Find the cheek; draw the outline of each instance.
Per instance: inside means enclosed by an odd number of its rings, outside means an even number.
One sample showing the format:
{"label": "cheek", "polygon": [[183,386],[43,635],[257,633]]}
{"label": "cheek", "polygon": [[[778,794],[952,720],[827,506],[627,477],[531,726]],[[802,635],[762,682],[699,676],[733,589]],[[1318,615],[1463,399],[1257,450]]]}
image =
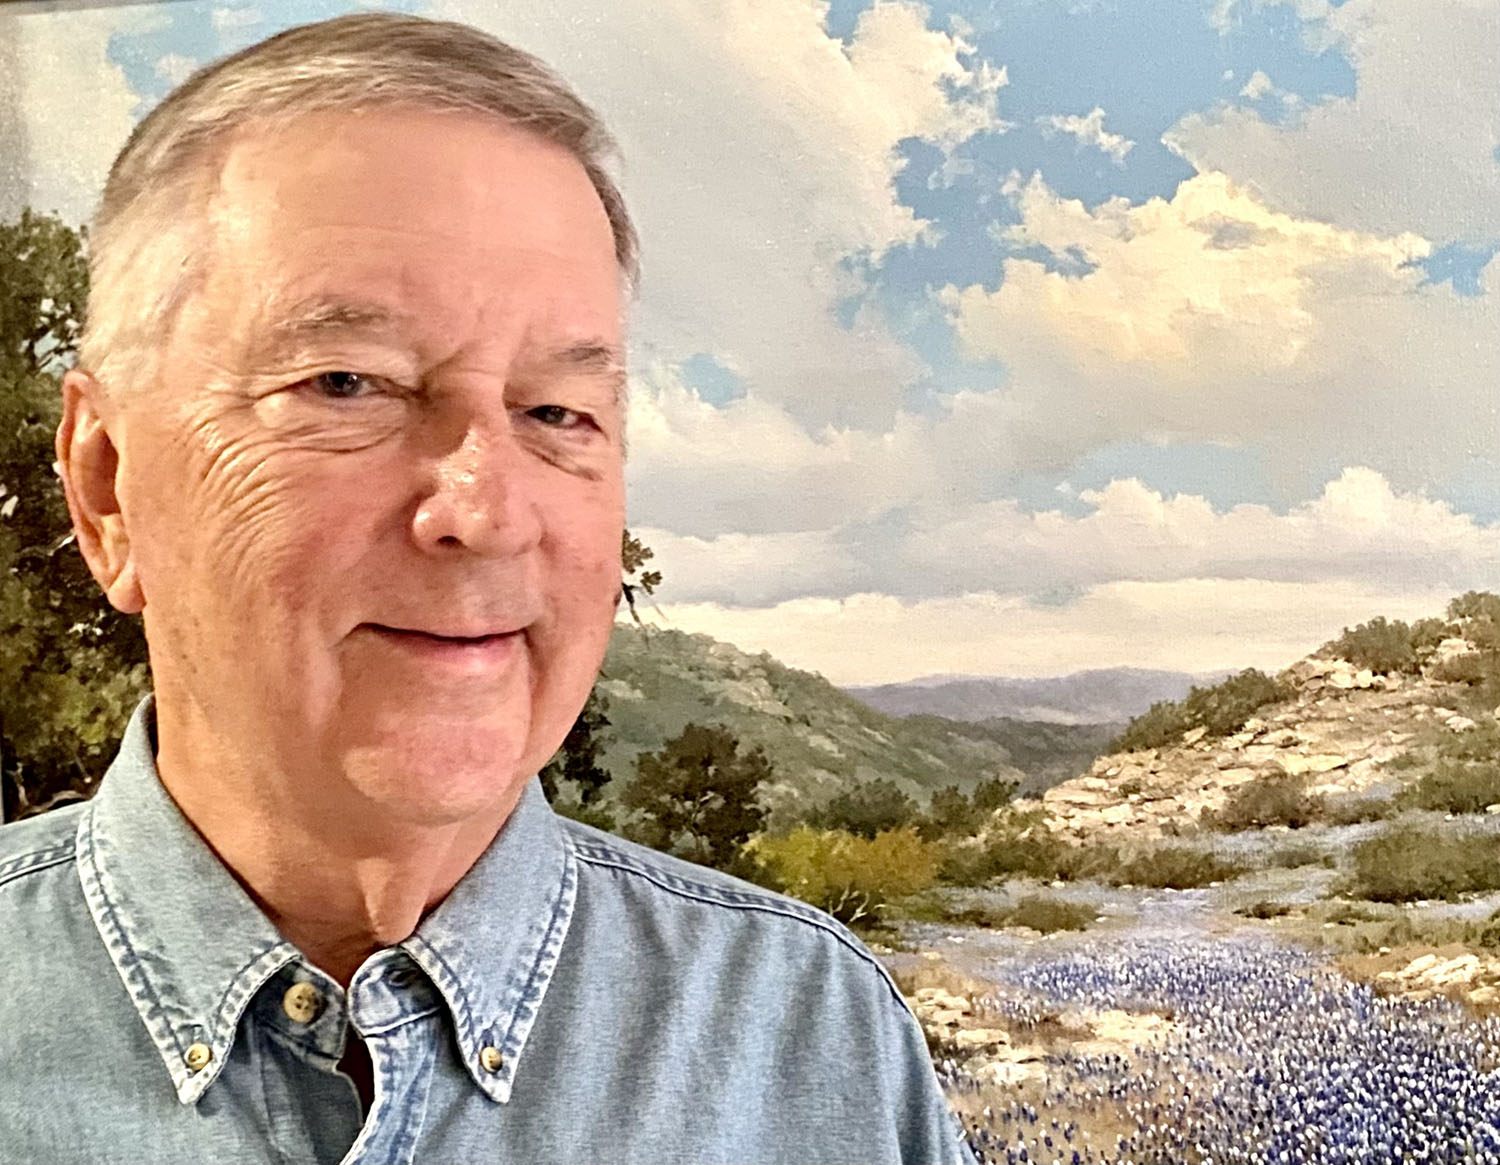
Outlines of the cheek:
{"label": "cheek", "polygon": [[313,597],[321,559],[326,561],[344,527],[334,519],[339,491],[315,473],[310,458],[254,440],[222,440],[207,444],[189,432],[161,444],[150,462],[156,468],[139,483],[139,513],[145,517],[141,559],[142,580],[149,604],[170,608],[177,594],[191,610],[233,612],[235,624],[252,622],[251,612],[268,608],[305,609]]}
{"label": "cheek", "polygon": [[571,577],[573,597],[591,605],[602,597],[611,602],[621,580],[621,542],[624,522],[623,499],[612,491],[598,490],[554,516],[552,524],[556,541],[555,553],[561,568],[559,573]]}

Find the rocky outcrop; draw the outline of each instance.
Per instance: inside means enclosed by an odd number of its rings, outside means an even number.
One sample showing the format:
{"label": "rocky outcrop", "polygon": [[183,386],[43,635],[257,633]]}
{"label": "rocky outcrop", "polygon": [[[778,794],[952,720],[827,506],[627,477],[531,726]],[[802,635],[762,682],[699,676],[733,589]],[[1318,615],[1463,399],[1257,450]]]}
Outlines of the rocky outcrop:
{"label": "rocky outcrop", "polygon": [[1433,952],[1421,955],[1399,969],[1380,972],[1373,980],[1374,990],[1383,995],[1398,995],[1420,1001],[1441,997],[1459,1000],[1477,1008],[1493,1008],[1500,1004],[1500,958],[1492,957],[1482,958],[1472,952],[1445,958]]}
{"label": "rocky outcrop", "polygon": [[1048,1059],[1058,1054],[1058,1043],[1065,1043],[1069,1056],[1085,1055],[1130,1057],[1141,1049],[1163,1043],[1174,1030],[1173,1023],[1161,1015],[1112,1009],[1069,1009],[1046,1017],[1040,1028],[1052,1032],[1051,1038],[1041,1035],[1037,1024],[1025,1031],[1012,1031],[996,1025],[984,1003],[934,987],[918,989],[908,999],[931,1045],[964,1062],[968,1073],[983,1083],[1011,1085],[1046,1079]]}
{"label": "rocky outcrop", "polygon": [[[1248,721],[1240,732],[1220,739],[1210,738],[1202,728],[1192,730],[1171,746],[1100,757],[1085,775],[1052,787],[1040,798],[1049,829],[1073,840],[1130,836],[1139,840],[1171,835],[1201,824],[1206,816],[1221,810],[1234,790],[1248,782],[1288,776],[1306,778],[1312,795],[1358,795],[1388,779],[1384,767],[1404,752],[1427,725],[1459,733],[1476,728],[1475,722],[1443,704],[1452,689],[1422,677],[1375,674],[1343,660],[1309,657],[1283,672],[1280,678],[1296,692],[1295,697]],[[1465,640],[1447,640],[1434,658],[1450,659],[1469,649]]]}

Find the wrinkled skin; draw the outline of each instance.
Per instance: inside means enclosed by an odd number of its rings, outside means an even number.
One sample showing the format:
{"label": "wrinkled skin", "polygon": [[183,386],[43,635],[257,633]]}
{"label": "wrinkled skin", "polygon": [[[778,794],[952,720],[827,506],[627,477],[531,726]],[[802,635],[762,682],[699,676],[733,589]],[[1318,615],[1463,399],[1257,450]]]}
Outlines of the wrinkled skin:
{"label": "wrinkled skin", "polygon": [[[57,448],[81,547],[113,604],[143,613],[158,701],[158,768],[172,797],[290,938],[325,943],[323,967],[344,979],[374,947],[406,936],[486,847],[529,778],[559,746],[586,697],[605,651],[619,591],[623,498],[621,281],[608,219],[583,169],[566,151],[481,115],[387,109],[307,115],[275,130],[244,131],[228,150],[209,204],[213,242],[150,385],[102,387],[83,372],[69,375]],[[375,625],[453,635],[514,631],[457,665]]]}

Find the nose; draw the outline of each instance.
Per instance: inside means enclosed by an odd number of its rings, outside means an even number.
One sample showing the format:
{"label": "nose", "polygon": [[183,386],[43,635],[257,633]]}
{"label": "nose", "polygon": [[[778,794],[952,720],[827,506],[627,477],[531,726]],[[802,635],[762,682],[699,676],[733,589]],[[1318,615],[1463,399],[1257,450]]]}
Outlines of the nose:
{"label": "nose", "polygon": [[502,557],[519,555],[538,544],[543,530],[533,483],[534,470],[511,433],[502,409],[500,419],[491,425],[476,420],[468,424],[458,445],[428,463],[425,481],[412,521],[412,535],[419,546],[431,554],[450,554],[462,548],[479,555]]}

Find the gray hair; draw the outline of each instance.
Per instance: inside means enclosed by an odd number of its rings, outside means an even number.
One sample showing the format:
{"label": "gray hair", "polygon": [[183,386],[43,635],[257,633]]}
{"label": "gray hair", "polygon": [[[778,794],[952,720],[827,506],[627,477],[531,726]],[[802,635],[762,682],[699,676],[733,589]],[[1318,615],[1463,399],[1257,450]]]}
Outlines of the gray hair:
{"label": "gray hair", "polygon": [[208,195],[235,131],[309,113],[401,105],[493,115],[566,149],[582,164],[602,203],[612,229],[617,262],[629,283],[637,279],[638,240],[621,194],[606,168],[617,149],[598,115],[539,59],[466,25],[392,13],[358,13],[290,29],[194,72],[138,125],[113,164],[89,234],[91,285],[78,362],[105,383],[123,390],[155,375],[154,352],[169,335],[180,306],[201,275]]}

